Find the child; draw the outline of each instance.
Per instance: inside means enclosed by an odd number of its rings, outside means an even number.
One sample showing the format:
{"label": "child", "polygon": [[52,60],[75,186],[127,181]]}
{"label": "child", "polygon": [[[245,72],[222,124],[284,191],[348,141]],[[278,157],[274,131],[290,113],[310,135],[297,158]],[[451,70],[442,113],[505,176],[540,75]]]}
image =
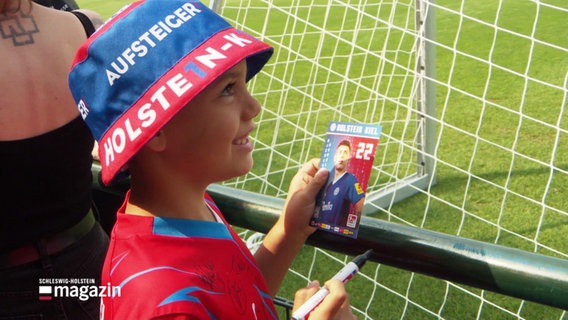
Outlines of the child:
{"label": "child", "polygon": [[[274,51],[270,46],[232,27],[215,13],[199,2],[179,0],[146,0],[131,4],[106,23],[78,52],[69,77],[70,86],[82,115],[98,142],[103,182],[107,184],[131,173],[131,189],[118,213],[101,280],[110,289],[101,306],[103,319],[277,319],[272,300],[295,255],[314,229],[308,226],[316,194],[326,181],[327,171],[317,171],[318,160],[305,164],[292,181],[283,214],[266,237],[262,246],[253,257],[205,192],[209,184],[245,174],[252,166],[252,144],[248,136],[254,127],[253,119],[260,111],[260,105],[247,91],[246,82],[262,68]],[[347,296],[341,283],[333,281],[326,284],[332,292],[312,314],[312,319],[352,318]],[[296,293],[296,307],[317,289],[313,285]]]}

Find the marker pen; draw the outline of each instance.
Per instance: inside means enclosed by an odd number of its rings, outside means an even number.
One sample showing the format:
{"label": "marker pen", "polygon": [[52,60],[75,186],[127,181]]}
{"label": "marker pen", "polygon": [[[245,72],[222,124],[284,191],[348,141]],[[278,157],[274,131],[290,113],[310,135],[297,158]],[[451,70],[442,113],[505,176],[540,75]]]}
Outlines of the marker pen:
{"label": "marker pen", "polygon": [[[344,266],[341,270],[332,277],[332,279],[336,279],[341,281],[345,283],[354,276],[365,263],[370,256],[373,250],[369,250],[364,253],[356,257],[350,262]],[[306,316],[316,308],[323,300],[329,293],[329,289],[322,287],[311,297],[300,306],[292,315],[292,320],[304,320]]]}

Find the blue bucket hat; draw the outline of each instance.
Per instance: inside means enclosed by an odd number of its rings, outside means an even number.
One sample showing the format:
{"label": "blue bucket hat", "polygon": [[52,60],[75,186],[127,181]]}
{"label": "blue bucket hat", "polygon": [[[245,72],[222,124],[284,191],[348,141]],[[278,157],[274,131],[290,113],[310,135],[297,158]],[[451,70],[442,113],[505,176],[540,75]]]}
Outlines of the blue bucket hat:
{"label": "blue bucket hat", "polygon": [[214,80],[241,61],[247,59],[247,81],[259,72],[273,54],[273,47],[235,28],[201,2],[178,0],[142,0],[130,4],[117,13],[91,36],[78,50],[68,78],[71,91],[81,114],[98,143],[103,183],[108,184],[128,175],[126,164],[134,154],[156,134],[173,116]]}

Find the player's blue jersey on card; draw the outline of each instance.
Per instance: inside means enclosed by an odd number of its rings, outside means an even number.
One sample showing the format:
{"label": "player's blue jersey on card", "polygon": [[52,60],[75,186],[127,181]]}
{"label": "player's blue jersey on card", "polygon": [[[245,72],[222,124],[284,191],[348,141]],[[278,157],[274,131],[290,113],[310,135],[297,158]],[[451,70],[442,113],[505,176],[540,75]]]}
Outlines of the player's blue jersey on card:
{"label": "player's blue jersey on card", "polygon": [[331,181],[325,188],[323,194],[323,199],[320,214],[320,222],[331,225],[340,225],[347,226],[347,216],[340,215],[342,212],[346,212],[350,210],[350,206],[365,197],[365,193],[362,189],[358,180],[353,174],[346,172],[337,179],[337,181]]}

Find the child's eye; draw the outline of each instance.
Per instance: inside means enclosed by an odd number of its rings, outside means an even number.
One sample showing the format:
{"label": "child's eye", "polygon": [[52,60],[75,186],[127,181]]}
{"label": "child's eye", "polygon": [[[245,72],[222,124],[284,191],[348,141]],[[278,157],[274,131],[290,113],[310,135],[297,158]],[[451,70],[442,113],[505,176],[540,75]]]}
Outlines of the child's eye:
{"label": "child's eye", "polygon": [[233,94],[235,83],[230,83],[223,89],[222,94],[223,95],[229,95]]}

